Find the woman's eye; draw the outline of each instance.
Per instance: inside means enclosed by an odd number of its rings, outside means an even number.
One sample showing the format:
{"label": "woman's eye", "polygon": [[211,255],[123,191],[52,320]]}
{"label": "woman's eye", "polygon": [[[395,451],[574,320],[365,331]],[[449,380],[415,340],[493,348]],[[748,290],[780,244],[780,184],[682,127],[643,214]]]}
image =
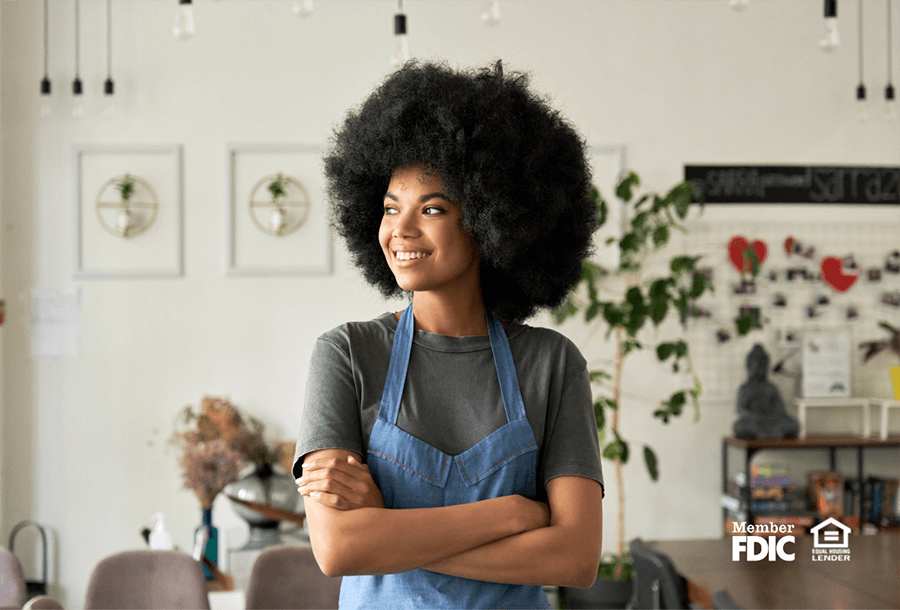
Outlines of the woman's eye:
{"label": "woman's eye", "polygon": [[436,215],[444,212],[442,208],[432,206],[428,206],[422,211],[426,215]]}
{"label": "woman's eye", "polygon": [[384,215],[392,215],[397,213],[397,210],[394,208],[389,206],[385,206],[384,209]]}

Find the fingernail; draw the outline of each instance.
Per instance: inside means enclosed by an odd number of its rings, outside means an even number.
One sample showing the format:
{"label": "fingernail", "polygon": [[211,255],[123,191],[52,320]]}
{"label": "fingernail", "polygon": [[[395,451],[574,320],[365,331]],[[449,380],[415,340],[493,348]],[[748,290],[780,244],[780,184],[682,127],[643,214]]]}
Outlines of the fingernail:
{"label": "fingernail", "polygon": [[319,498],[320,494],[319,492],[315,491],[309,493],[310,497],[317,499]]}
{"label": "fingernail", "polygon": [[303,494],[305,493],[306,489],[306,488],[301,486],[301,487],[298,488],[298,493]]}

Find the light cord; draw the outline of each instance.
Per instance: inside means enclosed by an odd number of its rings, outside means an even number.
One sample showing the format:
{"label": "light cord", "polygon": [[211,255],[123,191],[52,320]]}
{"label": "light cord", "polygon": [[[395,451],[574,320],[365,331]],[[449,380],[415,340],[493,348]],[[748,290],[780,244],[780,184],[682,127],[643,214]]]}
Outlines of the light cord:
{"label": "light cord", "polygon": [[75,0],[75,73],[76,79],[79,79],[80,66],[79,49],[80,45],[79,42],[79,8],[80,0]]}
{"label": "light cord", "polygon": [[49,54],[48,31],[48,25],[49,21],[48,16],[49,7],[48,4],[49,0],[44,0],[44,77],[48,78],[48,58]]}
{"label": "light cord", "polygon": [[886,4],[887,6],[887,70],[888,78],[887,76],[888,85],[890,85],[892,81],[892,35],[891,12],[891,0],[887,0]]}
{"label": "light cord", "polygon": [[111,48],[112,44],[111,23],[111,0],[107,0],[107,56],[108,78],[111,79],[111,61],[112,57]]}

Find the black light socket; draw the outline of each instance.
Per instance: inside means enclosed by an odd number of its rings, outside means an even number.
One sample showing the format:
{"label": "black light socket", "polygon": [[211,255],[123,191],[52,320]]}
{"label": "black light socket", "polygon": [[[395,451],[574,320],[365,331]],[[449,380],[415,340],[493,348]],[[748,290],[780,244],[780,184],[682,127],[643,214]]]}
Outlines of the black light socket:
{"label": "black light socket", "polygon": [[402,13],[395,14],[394,23],[395,21],[394,34],[397,35],[405,35],[407,32],[407,28],[406,15]]}
{"label": "black light socket", "polygon": [[885,100],[891,102],[889,101],[894,101],[895,97],[895,92],[893,84],[888,84],[885,89]]}
{"label": "black light socket", "polygon": [[184,4],[192,4],[192,0],[180,0],[179,3],[179,4],[183,5]]}
{"label": "black light socket", "polygon": [[45,76],[41,82],[41,95],[51,95],[51,83],[48,77]]}
{"label": "black light socket", "polygon": [[114,95],[114,83],[112,78],[108,78],[104,84],[104,91],[106,95]]}
{"label": "black light socket", "polygon": [[866,101],[866,90],[865,85],[861,83],[857,88],[856,93],[856,97],[857,101]]}
{"label": "black light socket", "polygon": [[82,95],[82,82],[80,78],[76,78],[73,82],[72,89],[74,95]]}
{"label": "black light socket", "polygon": [[837,0],[824,0],[824,18],[837,18]]}

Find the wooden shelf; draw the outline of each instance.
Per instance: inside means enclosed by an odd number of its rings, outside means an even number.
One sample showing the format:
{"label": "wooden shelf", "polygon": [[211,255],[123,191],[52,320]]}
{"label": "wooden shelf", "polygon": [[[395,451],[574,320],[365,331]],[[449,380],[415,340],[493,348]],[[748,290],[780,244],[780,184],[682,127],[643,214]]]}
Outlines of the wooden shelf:
{"label": "wooden shelf", "polygon": [[804,438],[774,439],[765,439],[755,440],[727,437],[723,440],[730,446],[741,448],[762,449],[777,449],[781,448],[788,449],[834,447],[900,447],[900,435],[889,435],[887,439],[868,438],[856,435],[817,435]]}

